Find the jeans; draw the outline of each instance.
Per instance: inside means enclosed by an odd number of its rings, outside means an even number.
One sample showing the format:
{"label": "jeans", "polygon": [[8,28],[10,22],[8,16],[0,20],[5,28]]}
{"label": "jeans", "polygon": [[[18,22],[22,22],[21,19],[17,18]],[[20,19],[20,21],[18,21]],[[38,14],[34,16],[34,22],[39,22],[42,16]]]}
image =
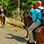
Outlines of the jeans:
{"label": "jeans", "polygon": [[29,42],[34,42],[33,35],[32,31],[40,25],[41,24],[38,24],[35,22],[33,23],[32,24],[28,29],[28,30]]}

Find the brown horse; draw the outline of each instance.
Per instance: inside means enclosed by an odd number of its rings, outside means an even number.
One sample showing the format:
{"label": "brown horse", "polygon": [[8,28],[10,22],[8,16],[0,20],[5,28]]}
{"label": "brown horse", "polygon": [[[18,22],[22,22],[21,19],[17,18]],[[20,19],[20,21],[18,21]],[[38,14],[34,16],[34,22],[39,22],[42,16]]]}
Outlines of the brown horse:
{"label": "brown horse", "polygon": [[4,26],[5,24],[5,16],[1,15],[0,14],[1,25],[3,23]]}
{"label": "brown horse", "polygon": [[[44,44],[44,26],[40,25],[42,26],[37,27],[39,28],[34,29],[33,34],[34,32],[34,40],[38,43],[36,44],[43,43]],[[28,18],[27,16],[28,19],[25,18],[25,23],[26,21],[28,26],[29,25],[32,23],[32,18],[30,17]],[[27,41],[27,44],[35,44],[33,43],[28,43]]]}
{"label": "brown horse", "polygon": [[34,38],[37,43],[43,43],[44,44],[44,26],[42,26],[38,28],[34,31]]}
{"label": "brown horse", "polygon": [[28,36],[28,31],[27,30],[29,26],[30,26],[32,22],[32,18],[29,16],[25,15],[24,17],[24,21],[25,27],[24,28],[26,29],[27,33],[26,39]]}

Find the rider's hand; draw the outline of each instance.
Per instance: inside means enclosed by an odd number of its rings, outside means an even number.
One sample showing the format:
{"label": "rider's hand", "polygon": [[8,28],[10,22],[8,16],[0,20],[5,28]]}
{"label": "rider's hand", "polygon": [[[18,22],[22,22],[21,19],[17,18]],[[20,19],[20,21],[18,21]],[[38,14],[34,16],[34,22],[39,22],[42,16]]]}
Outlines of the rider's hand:
{"label": "rider's hand", "polygon": [[30,15],[30,14],[31,13],[27,14]]}
{"label": "rider's hand", "polygon": [[27,16],[33,18],[29,15],[27,15]]}

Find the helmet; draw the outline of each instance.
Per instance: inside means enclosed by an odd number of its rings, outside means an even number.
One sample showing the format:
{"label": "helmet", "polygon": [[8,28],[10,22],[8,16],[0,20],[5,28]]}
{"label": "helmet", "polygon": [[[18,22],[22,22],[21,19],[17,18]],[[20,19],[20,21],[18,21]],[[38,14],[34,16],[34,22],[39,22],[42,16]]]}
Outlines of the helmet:
{"label": "helmet", "polygon": [[41,1],[37,1],[36,4],[36,6],[41,6],[42,4],[42,2]]}
{"label": "helmet", "polygon": [[2,6],[0,6],[0,9],[2,9]]}
{"label": "helmet", "polygon": [[35,6],[31,5],[30,4],[30,8],[33,8]]}

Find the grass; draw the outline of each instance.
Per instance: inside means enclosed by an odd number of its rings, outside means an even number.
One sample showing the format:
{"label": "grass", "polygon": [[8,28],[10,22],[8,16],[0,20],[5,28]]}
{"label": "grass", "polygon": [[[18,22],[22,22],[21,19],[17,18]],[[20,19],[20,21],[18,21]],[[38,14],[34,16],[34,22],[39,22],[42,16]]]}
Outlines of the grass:
{"label": "grass", "polygon": [[6,23],[5,28],[9,28],[14,30],[15,31],[19,32],[20,31],[25,31],[23,28],[24,23],[18,20],[16,20],[12,18],[6,18]]}

